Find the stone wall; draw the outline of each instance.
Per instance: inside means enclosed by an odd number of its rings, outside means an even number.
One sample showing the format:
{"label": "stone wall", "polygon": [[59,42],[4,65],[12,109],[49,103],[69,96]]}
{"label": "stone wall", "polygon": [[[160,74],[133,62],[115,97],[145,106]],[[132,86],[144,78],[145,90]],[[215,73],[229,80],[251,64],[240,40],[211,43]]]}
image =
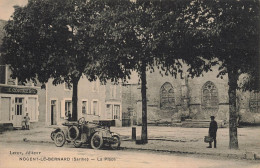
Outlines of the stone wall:
{"label": "stone wall", "polygon": [[[216,66],[213,70],[203,74],[203,76],[192,78],[188,78],[186,77],[183,79],[179,77],[175,78],[171,76],[160,75],[160,71],[155,69],[155,72],[151,73],[147,73],[147,114],[148,122],[160,121],[179,120],[183,118],[189,118],[197,120],[209,120],[211,115],[215,116],[217,120],[223,120],[227,122],[229,121],[228,81],[227,76],[224,76],[223,79],[216,77],[218,73]],[[238,96],[238,108],[239,122],[250,123],[260,123],[260,96],[252,98],[252,94],[248,92],[242,92],[238,91],[237,98]],[[140,85],[123,86],[123,95],[122,100],[124,116],[132,116],[128,113],[127,108],[131,107],[131,110],[137,112],[137,123],[141,124],[142,120],[141,95]],[[203,101],[203,89],[208,81],[209,82],[213,83],[217,93],[217,104],[214,108],[206,107]],[[174,106],[165,109],[161,108],[161,88],[166,83],[171,84],[174,91]],[[129,100],[129,95],[131,95],[131,100]],[[250,106],[254,106],[254,110]]]}
{"label": "stone wall", "polygon": [[237,100],[239,103],[238,109],[239,113],[238,112],[240,122],[243,124],[260,124],[260,95],[259,93],[245,92],[238,91],[237,96],[238,97]]}

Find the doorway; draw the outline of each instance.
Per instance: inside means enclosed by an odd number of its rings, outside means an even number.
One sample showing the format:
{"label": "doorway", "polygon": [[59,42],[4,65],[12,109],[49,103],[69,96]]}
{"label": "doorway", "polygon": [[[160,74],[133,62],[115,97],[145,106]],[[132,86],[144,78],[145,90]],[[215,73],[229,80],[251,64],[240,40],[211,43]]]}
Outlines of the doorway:
{"label": "doorway", "polygon": [[51,125],[57,125],[57,103],[56,105],[57,101],[55,100],[51,100]]}
{"label": "doorway", "polygon": [[22,119],[24,114],[23,115],[24,111],[24,98],[15,98],[15,113],[13,117],[13,123],[14,127],[21,127],[22,123]]}

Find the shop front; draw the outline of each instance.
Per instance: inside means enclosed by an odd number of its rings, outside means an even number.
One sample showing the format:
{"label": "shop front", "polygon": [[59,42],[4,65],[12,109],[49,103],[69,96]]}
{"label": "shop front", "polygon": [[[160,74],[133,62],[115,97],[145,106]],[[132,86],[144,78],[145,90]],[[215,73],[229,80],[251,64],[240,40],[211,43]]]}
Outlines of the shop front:
{"label": "shop front", "polygon": [[14,128],[15,127],[21,127],[22,125],[22,121],[27,112],[30,118],[30,122],[36,122],[38,121],[39,111],[38,109],[39,105],[38,100],[37,89],[27,87],[17,86],[16,87],[10,86],[0,86],[0,123],[12,123]]}

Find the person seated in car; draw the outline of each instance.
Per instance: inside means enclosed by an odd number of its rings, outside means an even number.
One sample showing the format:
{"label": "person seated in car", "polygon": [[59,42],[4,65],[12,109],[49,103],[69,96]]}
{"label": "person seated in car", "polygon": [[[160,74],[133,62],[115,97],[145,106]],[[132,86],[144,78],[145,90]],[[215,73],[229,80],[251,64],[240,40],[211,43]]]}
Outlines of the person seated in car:
{"label": "person seated in car", "polygon": [[68,121],[72,121],[71,113],[72,112],[68,111]]}

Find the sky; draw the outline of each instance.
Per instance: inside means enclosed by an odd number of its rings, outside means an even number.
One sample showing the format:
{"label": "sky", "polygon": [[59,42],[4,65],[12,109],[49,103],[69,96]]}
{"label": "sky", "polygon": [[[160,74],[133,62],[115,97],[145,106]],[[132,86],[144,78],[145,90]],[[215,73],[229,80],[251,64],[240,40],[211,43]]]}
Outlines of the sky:
{"label": "sky", "polygon": [[10,18],[10,17],[14,11],[13,5],[14,7],[14,5],[23,6],[27,4],[28,0],[0,0],[0,19],[5,20],[9,20]]}

